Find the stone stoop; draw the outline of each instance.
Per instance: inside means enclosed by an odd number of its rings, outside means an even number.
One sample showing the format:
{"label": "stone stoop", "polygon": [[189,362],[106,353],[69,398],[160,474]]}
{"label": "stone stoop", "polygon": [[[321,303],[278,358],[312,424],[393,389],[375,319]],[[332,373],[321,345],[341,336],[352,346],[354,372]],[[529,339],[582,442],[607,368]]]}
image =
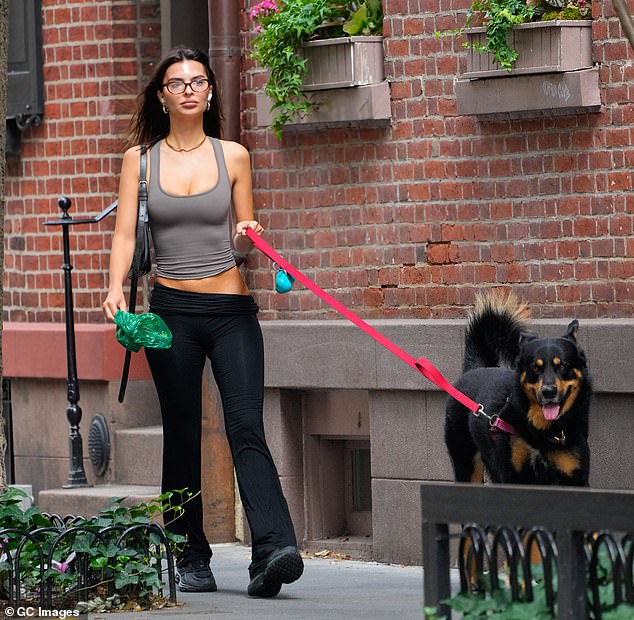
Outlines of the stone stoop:
{"label": "stone stoop", "polygon": [[160,495],[160,486],[120,484],[107,484],[75,489],[52,489],[40,491],[38,498],[38,505],[41,511],[53,514],[57,514],[63,517],[70,515],[90,517],[95,515],[103,508],[107,507],[110,503],[111,498],[126,497],[126,504],[130,505],[150,501]]}
{"label": "stone stoop", "polygon": [[43,490],[38,493],[38,506],[43,511],[64,517],[68,515],[94,516],[103,508],[109,506],[111,498],[126,498],[124,503],[130,505],[149,501],[158,497],[161,491],[160,487],[162,464],[162,426],[148,426],[121,430],[115,432],[110,475],[112,482],[81,488],[60,488]]}
{"label": "stone stoop", "polygon": [[118,484],[129,484],[160,485],[162,466],[162,425],[119,430],[115,434],[115,442],[116,450],[115,459],[114,478]]}

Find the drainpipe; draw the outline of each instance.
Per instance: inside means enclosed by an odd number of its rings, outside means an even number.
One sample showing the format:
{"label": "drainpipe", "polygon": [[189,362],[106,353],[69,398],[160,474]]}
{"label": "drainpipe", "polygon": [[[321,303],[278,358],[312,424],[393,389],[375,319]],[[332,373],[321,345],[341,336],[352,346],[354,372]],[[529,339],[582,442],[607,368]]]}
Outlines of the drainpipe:
{"label": "drainpipe", "polygon": [[241,61],[240,38],[240,3],[236,0],[208,0],[209,32],[209,55],[211,64],[219,84],[222,100],[222,109],[224,117],[223,126],[223,139],[239,141],[241,128],[240,117],[240,77]]}

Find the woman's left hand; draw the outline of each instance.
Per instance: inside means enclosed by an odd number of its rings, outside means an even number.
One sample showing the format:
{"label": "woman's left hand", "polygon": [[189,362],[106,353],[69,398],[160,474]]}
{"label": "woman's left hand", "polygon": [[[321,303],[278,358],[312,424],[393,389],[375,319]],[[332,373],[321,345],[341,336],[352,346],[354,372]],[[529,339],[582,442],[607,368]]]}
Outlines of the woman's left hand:
{"label": "woman's left hand", "polygon": [[246,230],[249,228],[253,229],[259,236],[264,230],[262,226],[258,222],[254,220],[245,220],[237,223],[236,228],[236,234],[246,236]]}

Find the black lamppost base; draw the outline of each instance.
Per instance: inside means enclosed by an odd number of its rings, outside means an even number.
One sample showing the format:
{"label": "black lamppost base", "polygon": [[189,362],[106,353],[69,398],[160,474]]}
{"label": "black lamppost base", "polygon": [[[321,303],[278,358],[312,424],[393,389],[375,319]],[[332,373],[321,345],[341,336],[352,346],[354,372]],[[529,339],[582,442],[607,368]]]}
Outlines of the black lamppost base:
{"label": "black lamppost base", "polygon": [[88,483],[84,467],[83,460],[82,438],[77,427],[71,427],[71,433],[69,437],[70,466],[67,483],[61,486],[64,488],[75,488],[88,487],[93,486]]}

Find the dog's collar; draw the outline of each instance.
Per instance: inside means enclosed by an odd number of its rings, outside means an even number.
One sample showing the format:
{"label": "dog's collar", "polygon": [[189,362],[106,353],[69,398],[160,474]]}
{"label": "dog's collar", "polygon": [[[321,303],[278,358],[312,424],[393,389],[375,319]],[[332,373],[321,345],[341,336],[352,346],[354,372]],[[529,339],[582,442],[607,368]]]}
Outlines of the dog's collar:
{"label": "dog's collar", "polygon": [[[504,420],[499,415],[486,416],[490,426],[489,430],[492,438],[494,441],[499,437],[497,437],[500,432],[512,435],[516,434],[515,428],[509,423]],[[506,399],[504,406],[502,407],[501,414],[506,407],[510,406],[511,394]]]}
{"label": "dog's collar", "polygon": [[511,435],[515,435],[516,431],[514,427],[510,424],[502,419],[498,416],[493,416],[490,420],[490,432],[494,440],[496,439],[496,434],[501,432],[506,433]]}
{"label": "dog's collar", "polygon": [[[510,424],[503,420],[498,416],[492,416],[490,423],[490,434],[494,441],[497,439],[497,436],[500,432],[512,435],[517,435],[516,429]],[[551,442],[561,446],[566,445],[566,437],[564,432],[562,429],[558,435],[553,435],[550,439]]]}

